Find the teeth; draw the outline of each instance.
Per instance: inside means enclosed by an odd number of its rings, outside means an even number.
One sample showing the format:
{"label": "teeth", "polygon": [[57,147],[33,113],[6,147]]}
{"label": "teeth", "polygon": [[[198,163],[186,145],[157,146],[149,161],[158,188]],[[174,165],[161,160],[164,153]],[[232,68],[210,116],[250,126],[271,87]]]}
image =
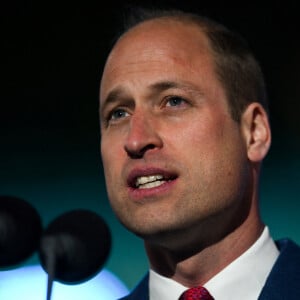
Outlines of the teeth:
{"label": "teeth", "polygon": [[144,189],[153,188],[159,186],[165,182],[163,181],[154,181],[156,182],[152,182],[142,185],[138,186],[139,189]]}
{"label": "teeth", "polygon": [[150,188],[158,186],[162,184],[163,182],[163,176],[161,175],[153,175],[149,176],[142,176],[137,178],[136,181],[135,186],[139,188]]}

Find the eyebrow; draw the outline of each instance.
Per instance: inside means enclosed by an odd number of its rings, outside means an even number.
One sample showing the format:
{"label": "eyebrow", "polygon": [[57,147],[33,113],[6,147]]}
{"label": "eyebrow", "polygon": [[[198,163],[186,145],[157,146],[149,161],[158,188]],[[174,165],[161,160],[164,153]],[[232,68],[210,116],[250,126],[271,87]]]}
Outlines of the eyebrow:
{"label": "eyebrow", "polygon": [[109,92],[108,96],[103,100],[102,105],[100,100],[100,115],[102,114],[105,109],[108,105],[113,104],[118,101],[118,99],[126,97],[126,91],[121,87],[116,87],[116,88]]}
{"label": "eyebrow", "polygon": [[[159,92],[172,88],[177,88],[181,86],[181,85],[173,81],[162,81],[150,85],[148,88],[148,89],[153,91],[155,92]],[[106,98],[103,102],[103,104],[115,103],[113,102],[117,101],[115,100],[121,97],[124,97],[126,93],[124,89],[121,87],[116,87],[116,88],[109,92],[108,96]]]}
{"label": "eyebrow", "polygon": [[160,92],[169,89],[173,88],[177,88],[182,87],[182,85],[176,82],[172,81],[162,81],[155,83],[151,85],[150,85],[149,89],[155,92]]}
{"label": "eyebrow", "polygon": [[202,88],[201,90],[199,86],[196,87],[192,84],[188,82],[180,81],[181,82],[169,80],[163,80],[165,81],[160,81],[150,85],[148,89],[155,93],[159,93],[169,89],[175,88],[185,90],[191,92],[195,94],[199,94],[203,95],[203,93]]}
{"label": "eyebrow", "polygon": [[[152,93],[157,94],[166,90],[174,88],[178,88],[195,92],[196,88],[192,85],[188,83],[182,82],[178,82],[170,80],[165,80],[157,82],[156,82],[150,85],[147,89]],[[103,103],[100,107],[100,112],[103,112],[108,105],[116,103],[120,98],[127,99],[129,98],[129,96],[125,89],[122,87],[117,87],[110,91],[108,95],[103,102]],[[199,90],[196,92],[201,93]]]}

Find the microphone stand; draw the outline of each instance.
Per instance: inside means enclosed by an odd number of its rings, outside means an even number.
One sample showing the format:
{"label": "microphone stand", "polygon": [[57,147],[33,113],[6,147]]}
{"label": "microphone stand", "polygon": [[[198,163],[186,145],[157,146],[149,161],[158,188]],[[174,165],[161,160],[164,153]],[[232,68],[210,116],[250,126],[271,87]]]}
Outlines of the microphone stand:
{"label": "microphone stand", "polygon": [[51,300],[51,297],[53,288],[53,284],[55,276],[56,271],[57,257],[58,246],[56,241],[55,238],[49,237],[44,237],[41,241],[41,246],[44,250],[45,258],[45,267],[47,271],[48,275],[47,280],[47,289],[46,300]]}
{"label": "microphone stand", "polygon": [[51,300],[51,297],[53,285],[55,272],[55,261],[54,254],[53,256],[52,254],[47,263],[48,276],[47,283],[47,291],[46,300]]}

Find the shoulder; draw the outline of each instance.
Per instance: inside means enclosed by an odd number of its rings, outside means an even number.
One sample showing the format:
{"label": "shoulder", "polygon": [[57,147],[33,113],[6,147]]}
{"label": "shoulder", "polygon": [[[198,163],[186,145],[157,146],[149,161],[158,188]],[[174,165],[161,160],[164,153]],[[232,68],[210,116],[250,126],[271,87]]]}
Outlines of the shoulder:
{"label": "shoulder", "polygon": [[284,254],[286,252],[293,252],[297,255],[299,255],[300,250],[300,246],[293,241],[289,239],[284,239],[278,240],[275,242],[280,252],[280,254]]}
{"label": "shoulder", "polygon": [[299,284],[300,280],[300,246],[296,244],[296,243],[289,239],[276,240],[276,244],[280,252],[279,256],[274,265],[271,272],[268,277],[259,299],[267,299],[278,300],[282,299],[299,300],[300,298],[300,288]]}
{"label": "shoulder", "polygon": [[276,241],[276,245],[278,248],[280,252],[279,256],[274,267],[274,268],[279,267],[287,267],[290,265],[291,270],[299,270],[300,258],[300,246],[293,241],[289,239],[284,239]]}
{"label": "shoulder", "polygon": [[[272,270],[272,272],[281,272],[282,274],[289,275],[296,275],[299,280],[300,283],[300,246],[293,241],[289,239],[283,239],[281,240],[276,241],[276,245],[278,248],[280,252],[279,256]],[[293,277],[289,278],[292,280]]]}

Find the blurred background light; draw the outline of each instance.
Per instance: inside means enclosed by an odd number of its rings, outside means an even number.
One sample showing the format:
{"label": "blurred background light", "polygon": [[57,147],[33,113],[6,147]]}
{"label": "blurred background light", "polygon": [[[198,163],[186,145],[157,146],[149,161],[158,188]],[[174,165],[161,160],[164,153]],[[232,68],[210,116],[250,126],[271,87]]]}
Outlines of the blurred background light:
{"label": "blurred background light", "polygon": [[[76,285],[65,285],[58,282],[54,282],[51,300],[64,300],[68,299],[77,300],[115,300],[127,294],[128,290],[124,283],[116,276],[111,272],[106,269],[104,269],[90,280]],[[0,300],[39,300],[46,299],[47,285],[47,275],[39,264],[32,266],[27,266],[11,270],[4,271],[0,271]]]}

